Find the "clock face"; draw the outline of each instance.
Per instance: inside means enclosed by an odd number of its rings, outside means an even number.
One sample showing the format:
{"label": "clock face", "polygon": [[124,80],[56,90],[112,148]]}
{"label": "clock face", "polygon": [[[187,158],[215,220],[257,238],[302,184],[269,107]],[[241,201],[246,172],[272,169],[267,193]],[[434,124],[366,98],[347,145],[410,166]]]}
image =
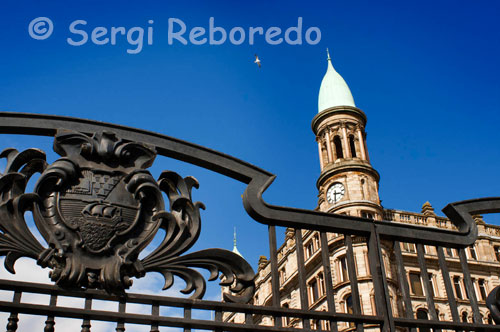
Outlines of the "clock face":
{"label": "clock face", "polygon": [[330,186],[327,192],[327,199],[329,203],[336,203],[342,199],[344,197],[345,191],[343,184],[337,182]]}

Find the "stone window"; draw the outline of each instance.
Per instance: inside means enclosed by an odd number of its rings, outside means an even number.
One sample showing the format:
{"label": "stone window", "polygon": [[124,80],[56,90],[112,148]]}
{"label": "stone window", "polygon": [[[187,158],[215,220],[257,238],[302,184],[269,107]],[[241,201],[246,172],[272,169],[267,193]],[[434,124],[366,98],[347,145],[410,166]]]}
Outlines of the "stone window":
{"label": "stone window", "polygon": [[481,300],[485,301],[487,297],[487,292],[486,287],[485,283],[486,284],[484,279],[478,279],[479,296],[478,296],[480,300]]}
{"label": "stone window", "polygon": [[321,272],[308,282],[308,291],[310,304],[314,304],[317,300],[325,294],[326,294],[326,291],[324,277],[322,272]]}
{"label": "stone window", "polygon": [[465,311],[463,311],[461,315],[461,321],[465,323],[469,322],[468,321],[468,313]]}
{"label": "stone window", "polygon": [[421,280],[420,273],[416,272],[410,272],[409,275],[411,291],[414,295],[420,296],[424,296]]}
{"label": "stone window", "polygon": [[314,248],[315,250],[316,251],[320,249],[320,245],[319,236],[317,232],[313,237]]}
{"label": "stone window", "polygon": [[311,257],[316,251],[320,249],[319,235],[316,233],[311,240],[308,241],[305,246],[305,259],[307,259]]}
{"label": "stone window", "polygon": [[347,263],[347,259],[345,255],[338,258],[338,269],[340,282],[345,282],[349,280],[348,273]]}
{"label": "stone window", "polygon": [[353,295],[349,294],[345,297],[345,309],[346,313],[353,314],[353,305],[352,296]]}
{"label": "stone window", "polygon": [[473,245],[469,247],[469,249],[470,259],[475,260],[477,260],[477,256],[475,248],[475,246]]}
{"label": "stone window", "polygon": [[318,283],[316,279],[317,278],[313,278],[308,284],[309,293],[309,297],[310,303],[311,304],[315,303],[319,298],[320,296]]}
{"label": "stone window", "polygon": [[[345,312],[349,314],[353,314],[354,313],[353,306],[353,301],[352,296],[351,294],[347,294],[344,298],[344,308]],[[351,327],[353,327],[354,326],[354,322],[350,322],[347,324]]]}
{"label": "stone window", "polygon": [[495,246],[494,248],[495,254],[497,261],[499,261],[500,263],[500,246]]}
{"label": "stone window", "polygon": [[453,281],[455,292],[456,298],[461,299],[463,299],[463,297],[461,283],[460,277],[456,276],[454,278],[453,276]]}
{"label": "stone window", "polygon": [[362,211],[361,214],[362,217],[365,218],[370,219],[374,219],[373,213],[366,211]]}
{"label": "stone window", "polygon": [[309,241],[305,246],[305,258],[307,259],[311,257],[314,253],[315,252],[314,248],[314,244],[313,241]]}
{"label": "stone window", "polygon": [[342,148],[342,144],[341,140],[339,136],[335,136],[334,139],[334,143],[336,155],[337,159],[342,158],[344,158],[344,156]]}
{"label": "stone window", "polygon": [[430,283],[430,292],[432,297],[435,297],[435,291],[433,275],[432,273],[429,273],[428,276]]}
{"label": "stone window", "polygon": [[280,285],[283,285],[285,283],[286,279],[286,271],[285,267],[284,267],[279,270],[279,279]]}
{"label": "stone window", "polygon": [[319,273],[318,276],[319,290],[321,295],[326,294],[325,284],[324,280],[323,273]]}
{"label": "stone window", "polygon": [[416,248],[414,243],[403,242],[403,250],[407,252],[411,252],[414,253],[416,252]]}
{"label": "stone window", "polygon": [[[416,313],[416,318],[419,319],[428,320],[428,314],[426,310],[424,309],[418,309]],[[431,331],[430,328],[418,328],[418,331],[421,332],[429,332]]]}
{"label": "stone window", "polygon": [[357,157],[356,152],[354,136],[352,134],[349,138],[349,143],[351,155],[352,158],[356,158]]}

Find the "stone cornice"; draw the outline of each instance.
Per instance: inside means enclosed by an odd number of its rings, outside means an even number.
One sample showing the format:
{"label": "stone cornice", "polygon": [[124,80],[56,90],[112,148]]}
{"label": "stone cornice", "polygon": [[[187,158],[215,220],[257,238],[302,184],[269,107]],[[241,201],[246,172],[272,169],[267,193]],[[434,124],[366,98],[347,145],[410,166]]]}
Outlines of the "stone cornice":
{"label": "stone cornice", "polygon": [[329,213],[334,213],[338,210],[342,208],[350,207],[354,206],[358,207],[362,206],[374,208],[375,209],[381,211],[382,209],[380,205],[374,202],[367,200],[356,200],[352,201],[348,200],[344,202],[342,201],[330,207],[326,212]]}
{"label": "stone cornice", "polygon": [[336,163],[331,163],[325,166],[320,175],[317,181],[316,185],[318,189],[327,181],[330,177],[343,172],[352,171],[358,171],[367,173],[373,176],[378,183],[380,176],[378,172],[366,161],[360,159],[356,160],[347,160]]}
{"label": "stone cornice", "polygon": [[324,119],[335,113],[351,114],[361,118],[364,128],[367,122],[367,118],[364,112],[360,109],[355,107],[349,106],[337,106],[324,110],[319,113],[313,118],[311,126],[314,133],[317,134],[318,126]]}

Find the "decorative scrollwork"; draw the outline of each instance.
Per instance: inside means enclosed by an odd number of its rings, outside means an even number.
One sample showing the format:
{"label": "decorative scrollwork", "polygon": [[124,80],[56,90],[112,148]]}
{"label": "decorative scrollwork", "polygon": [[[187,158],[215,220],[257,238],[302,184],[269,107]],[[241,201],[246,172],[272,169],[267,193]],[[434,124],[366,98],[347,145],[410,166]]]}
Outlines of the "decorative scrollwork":
{"label": "decorative scrollwork", "polygon": [[220,249],[209,249],[181,256],[185,252],[197,241],[201,226],[199,209],[205,207],[201,202],[192,203],[191,192],[193,187],[198,188],[198,182],[192,177],[182,178],[174,172],[163,172],[159,179],[160,188],[167,194],[170,202],[170,212],[164,212],[159,214],[162,218],[161,226],[165,231],[165,236],[160,246],[142,261],[145,271],[153,271],[160,272],[165,278],[164,290],[172,286],[174,274],[186,281],[186,288],[181,291],[186,294],[193,292],[192,298],[202,298],[205,291],[205,281],[202,275],[191,267],[198,267],[208,269],[211,274],[209,280],[217,279],[220,271],[227,278],[220,283],[225,286],[229,286],[231,291],[239,294],[238,298],[228,293],[224,294],[224,300],[229,301],[247,302],[253,294],[254,287],[253,282],[254,273],[251,267],[242,257],[229,251]]}
{"label": "decorative scrollwork", "polygon": [[[173,172],[163,172],[157,182],[147,170],[152,164],[156,156],[156,149],[145,144],[125,141],[110,132],[97,133],[91,137],[81,133],[69,131],[59,131],[55,137],[54,150],[62,157],[50,165],[45,162],[45,153],[36,149],[30,149],[20,153],[13,149],[7,149],[0,156],[7,159],[6,171],[0,177],[0,255],[6,255],[5,268],[14,274],[14,263],[20,257],[24,256],[36,259],[38,264],[51,269],[50,278],[62,287],[97,288],[116,293],[122,292],[132,284],[132,277],[141,277],[151,271],[160,272],[165,278],[164,290],[171,287],[176,275],[187,282],[183,294],[193,293],[191,298],[203,298],[206,287],[204,278],[195,268],[208,269],[211,274],[209,280],[215,280],[222,272],[223,278],[221,285],[228,286],[232,293],[224,294],[225,301],[247,302],[251,297],[254,289],[252,268],[242,257],[229,251],[220,249],[209,249],[180,256],[190,249],[199,237],[201,224],[199,208],[205,208],[201,202],[192,203],[191,191],[193,187],[198,188],[198,182],[192,177],[183,178]],[[26,224],[23,213],[32,209],[36,227],[50,246],[46,249],[35,239]],[[160,227],[165,231],[165,236],[158,248],[142,260],[138,259],[139,254],[152,240]],[[25,193],[26,186],[31,176],[36,172],[41,173],[33,193]],[[169,199],[169,210],[165,209],[162,191]]]}
{"label": "decorative scrollwork", "polygon": [[492,317],[496,324],[500,324],[500,286],[497,286],[490,292],[486,300],[486,302],[487,306],[490,311]]}
{"label": "decorative scrollwork", "polygon": [[25,212],[32,209],[33,205],[38,199],[37,194],[28,194],[24,193],[28,182],[32,175],[37,172],[41,172],[46,168],[45,155],[43,151],[36,149],[29,149],[19,153],[16,149],[6,149],[0,154],[0,158],[7,158],[7,163],[5,171],[0,178],[0,229],[2,232],[0,235],[0,255],[6,256],[4,263],[5,268],[11,273],[15,273],[14,266],[17,259],[24,256],[37,259],[39,254],[43,249],[42,245],[37,241],[27,226],[23,216]]}

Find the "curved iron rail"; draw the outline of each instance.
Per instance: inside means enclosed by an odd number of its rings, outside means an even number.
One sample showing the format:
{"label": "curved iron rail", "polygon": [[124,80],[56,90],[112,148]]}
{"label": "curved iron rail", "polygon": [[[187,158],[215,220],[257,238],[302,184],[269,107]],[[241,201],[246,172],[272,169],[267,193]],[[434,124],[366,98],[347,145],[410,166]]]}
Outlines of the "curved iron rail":
{"label": "curved iron rail", "polygon": [[415,241],[423,239],[435,245],[463,247],[473,244],[477,236],[477,226],[471,214],[500,212],[500,198],[487,198],[451,203],[442,210],[457,227],[458,231],[447,230],[395,223],[387,221],[378,221],[350,216],[331,214],[315,211],[270,205],[263,200],[262,194],[273,182],[275,175],[241,160],[220,152],[164,135],[139,129],[84,119],[61,116],[20,113],[0,112],[0,134],[20,134],[44,136],[54,136],[58,129],[67,129],[89,134],[102,131],[112,131],[126,140],[143,142],[154,146],[159,154],[193,164],[213,171],[247,184],[243,199],[244,207],[252,218],[264,224],[300,228],[313,228],[320,231],[339,232],[348,234],[369,235],[374,224],[379,235],[404,241]]}

